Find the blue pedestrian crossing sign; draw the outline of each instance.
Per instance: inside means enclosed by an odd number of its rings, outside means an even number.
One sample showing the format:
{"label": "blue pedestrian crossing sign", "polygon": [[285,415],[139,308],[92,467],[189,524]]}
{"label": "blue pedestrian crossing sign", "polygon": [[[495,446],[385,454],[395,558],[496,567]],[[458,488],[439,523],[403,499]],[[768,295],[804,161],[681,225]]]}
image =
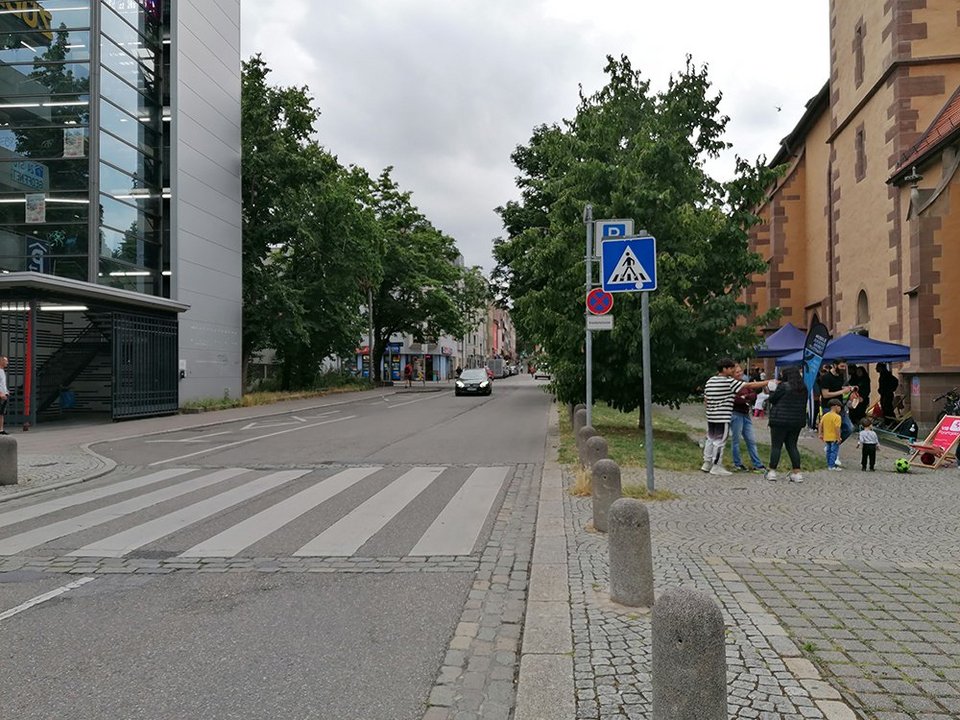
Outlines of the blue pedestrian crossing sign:
{"label": "blue pedestrian crossing sign", "polygon": [[656,239],[649,236],[631,237],[603,240],[601,248],[602,289],[611,293],[622,292],[652,291],[657,289],[656,264]]}

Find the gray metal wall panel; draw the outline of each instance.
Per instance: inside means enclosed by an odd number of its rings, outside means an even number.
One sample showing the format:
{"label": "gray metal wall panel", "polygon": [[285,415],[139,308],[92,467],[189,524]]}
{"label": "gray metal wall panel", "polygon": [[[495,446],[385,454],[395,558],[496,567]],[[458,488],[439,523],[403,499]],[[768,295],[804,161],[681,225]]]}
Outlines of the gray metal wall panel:
{"label": "gray metal wall panel", "polygon": [[179,0],[173,6],[173,72],[176,78],[172,100],[172,219],[173,297],[192,306],[180,320],[180,359],[186,361],[186,378],[180,382],[180,400],[223,395],[225,391],[235,398],[241,393],[242,265],[240,159],[240,0]]}

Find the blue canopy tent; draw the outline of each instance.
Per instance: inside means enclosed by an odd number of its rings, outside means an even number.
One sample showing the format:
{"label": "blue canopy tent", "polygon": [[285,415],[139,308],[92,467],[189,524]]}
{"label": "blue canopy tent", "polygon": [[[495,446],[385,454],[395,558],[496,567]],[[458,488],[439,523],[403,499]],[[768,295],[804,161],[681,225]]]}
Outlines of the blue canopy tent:
{"label": "blue canopy tent", "polygon": [[803,349],[806,333],[789,322],[766,338],[764,342],[756,348],[755,357],[762,358],[780,357]]}
{"label": "blue canopy tent", "polygon": [[[910,347],[904,345],[876,340],[854,333],[849,333],[841,337],[832,340],[827,344],[823,360],[828,361],[845,360],[852,363],[861,364],[881,362],[908,362],[910,358]],[[780,357],[776,361],[777,366],[801,365],[803,361],[803,349]]]}

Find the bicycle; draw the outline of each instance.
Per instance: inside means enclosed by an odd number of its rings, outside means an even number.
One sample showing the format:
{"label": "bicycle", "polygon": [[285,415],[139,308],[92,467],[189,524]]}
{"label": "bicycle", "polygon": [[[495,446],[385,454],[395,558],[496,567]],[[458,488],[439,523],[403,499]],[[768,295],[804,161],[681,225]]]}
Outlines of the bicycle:
{"label": "bicycle", "polygon": [[943,417],[948,415],[955,416],[960,416],[960,387],[956,387],[935,398],[933,402],[944,400],[944,404],[939,413],[937,419],[936,424],[938,424]]}

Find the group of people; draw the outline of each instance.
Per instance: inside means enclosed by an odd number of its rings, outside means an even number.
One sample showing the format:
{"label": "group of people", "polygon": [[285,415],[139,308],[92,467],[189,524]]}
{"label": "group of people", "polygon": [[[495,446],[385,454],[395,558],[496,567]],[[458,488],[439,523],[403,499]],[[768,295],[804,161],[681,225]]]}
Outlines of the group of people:
{"label": "group of people", "polygon": [[[808,410],[809,391],[799,367],[785,367],[777,380],[768,380],[755,370],[747,377],[739,363],[729,357],[717,363],[718,372],[705,383],[704,392],[708,430],[704,446],[702,471],[715,475],[731,475],[721,462],[724,445],[729,436],[732,440],[733,463],[736,470],[746,471],[739,442],[744,439],[753,471],[764,472],[767,480],[776,481],[782,453],[785,448],[792,467],[786,479],[797,484],[803,481],[798,444],[801,432],[811,422],[815,423],[824,448],[828,469],[840,471],[839,447],[859,425],[858,445],[861,449],[861,469],[874,471],[878,441],[868,409],[871,389],[869,373],[864,366],[849,366],[843,361],[823,364],[813,391],[817,404],[817,417],[810,417]],[[884,416],[893,414],[893,396],[899,383],[882,362],[877,367],[880,376],[879,388]],[[771,445],[769,462],[766,467],[758,454],[752,416],[768,415]]]}

